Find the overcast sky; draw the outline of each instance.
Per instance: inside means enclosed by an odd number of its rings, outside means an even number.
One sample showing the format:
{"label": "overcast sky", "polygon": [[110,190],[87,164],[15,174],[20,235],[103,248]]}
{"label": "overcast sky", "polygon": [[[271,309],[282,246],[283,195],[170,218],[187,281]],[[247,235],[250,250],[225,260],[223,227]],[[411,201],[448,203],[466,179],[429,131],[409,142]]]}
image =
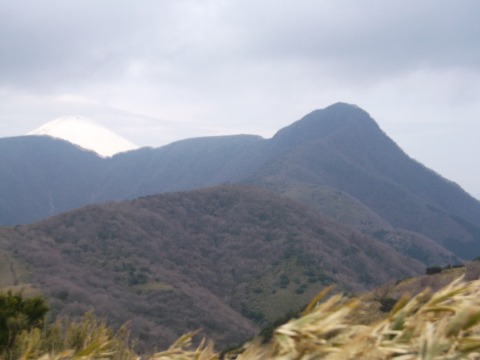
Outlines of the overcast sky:
{"label": "overcast sky", "polygon": [[59,116],[82,115],[106,126],[139,145],[158,146],[188,137],[245,133],[270,137],[279,129],[299,119],[307,113],[339,101],[356,104],[371,114],[384,131],[412,157],[480,197],[480,1],[358,0],[144,0],[140,1],[114,0],[0,0],[0,137],[21,135]]}

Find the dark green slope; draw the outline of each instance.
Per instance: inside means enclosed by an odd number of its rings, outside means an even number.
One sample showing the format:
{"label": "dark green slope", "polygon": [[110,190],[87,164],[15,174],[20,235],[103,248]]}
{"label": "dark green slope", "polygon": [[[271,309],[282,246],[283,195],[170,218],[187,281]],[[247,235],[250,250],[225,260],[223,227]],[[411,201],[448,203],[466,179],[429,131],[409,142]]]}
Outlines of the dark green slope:
{"label": "dark green slope", "polygon": [[65,141],[41,136],[26,136],[0,139],[0,225],[11,225],[36,221],[58,213],[88,204],[92,202],[92,190],[96,185],[98,176],[102,169],[102,159],[92,152],[80,149]]}
{"label": "dark green slope", "polygon": [[335,283],[343,291],[354,291],[387,281],[424,272],[423,265],[400,254],[382,242],[330,221],[304,205],[259,189],[235,186],[225,186],[218,188],[152,196],[126,202],[89,206],[33,225],[4,229],[1,234],[3,247],[12,254],[16,263],[25,264],[29,271],[28,283],[46,293],[56,312],[73,316],[91,309],[118,325],[130,320],[132,329],[145,343],[166,344],[185,331],[203,328],[209,336],[225,343],[232,343],[253,335],[259,326],[303,305],[327,284]]}

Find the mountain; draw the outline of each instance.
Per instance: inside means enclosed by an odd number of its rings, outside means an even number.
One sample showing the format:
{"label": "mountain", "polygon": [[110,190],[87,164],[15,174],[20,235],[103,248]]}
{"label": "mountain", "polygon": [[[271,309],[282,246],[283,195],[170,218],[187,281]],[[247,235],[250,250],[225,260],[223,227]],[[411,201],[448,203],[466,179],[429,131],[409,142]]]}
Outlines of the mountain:
{"label": "mountain", "polygon": [[[367,112],[353,105],[338,103],[321,110],[316,110],[278,132],[271,140],[249,135],[211,137],[183,140],[155,149],[145,148],[118,154],[113,157],[93,160],[88,153],[73,149],[60,159],[50,154],[61,144],[53,140],[34,145],[36,154],[32,153],[33,138],[0,138],[0,168],[5,175],[0,178],[0,194],[9,194],[0,204],[0,224],[11,225],[39,220],[53,214],[86,204],[128,199],[159,193],[194,189],[226,183],[242,183],[265,188],[300,201],[325,215],[378,238],[428,265],[432,265],[430,254],[449,250],[462,258],[474,258],[480,254],[480,203],[454,183],[440,176],[408,156],[383,132]],[[35,175],[37,171],[44,180],[39,181]],[[52,174],[44,169],[54,169]],[[16,198],[25,199],[17,203]]]}
{"label": "mountain", "polygon": [[232,344],[254,335],[260,327],[291,311],[297,311],[325,286],[334,283],[342,291],[357,291],[388,281],[424,272],[424,265],[403,255],[381,241],[329,220],[307,206],[261,189],[237,185],[231,185],[187,192],[156,195],[123,202],[89,206],[51,218],[39,223],[0,230],[0,253],[8,260],[2,272],[2,283],[39,290],[46,295],[55,315],[81,316],[85,311],[94,310],[96,315],[107,318],[114,326],[128,321],[133,333],[145,344],[166,345],[186,331],[202,328],[209,337],[226,344]]}
{"label": "mountain", "polygon": [[124,138],[118,135],[101,125],[89,119],[78,116],[63,116],[55,119],[30,132],[28,135],[45,135],[61,139],[68,141],[85,149],[91,150],[102,156],[107,157],[122,152],[137,149],[138,147]]}
{"label": "mountain", "polygon": [[405,229],[422,234],[453,251],[462,257],[471,258],[473,254],[480,254],[480,202],[469,195],[456,184],[442,177],[406,155],[378,126],[366,112],[355,106],[339,103],[322,110],[315,111],[290,126],[279,131],[271,140],[277,155],[261,166],[263,167],[248,181],[287,194],[291,188],[300,189],[300,193],[306,189],[317,188],[331,193],[340,192],[352,197],[396,228]]}

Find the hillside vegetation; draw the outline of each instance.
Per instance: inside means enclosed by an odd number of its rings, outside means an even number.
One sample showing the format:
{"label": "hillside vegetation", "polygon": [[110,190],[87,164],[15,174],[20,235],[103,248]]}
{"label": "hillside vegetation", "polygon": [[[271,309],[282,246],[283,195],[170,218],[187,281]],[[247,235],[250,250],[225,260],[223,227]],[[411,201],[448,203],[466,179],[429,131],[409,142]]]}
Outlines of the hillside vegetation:
{"label": "hillside vegetation", "polygon": [[25,285],[47,294],[54,313],[79,317],[91,309],[117,327],[129,320],[132,331],[143,344],[166,344],[187,331],[202,328],[209,337],[227,344],[233,344],[255,334],[259,328],[292,311],[296,311],[326,285],[337,284],[342,291],[354,292],[394,279],[415,275],[424,271],[424,265],[398,253],[395,249],[378,240],[331,221],[301,204],[260,189],[242,186],[226,186],[188,192],[158,195],[125,202],[91,206],[51,218],[41,223],[1,230],[0,237],[3,249],[10,254],[13,269],[28,269],[17,273],[16,286]]}

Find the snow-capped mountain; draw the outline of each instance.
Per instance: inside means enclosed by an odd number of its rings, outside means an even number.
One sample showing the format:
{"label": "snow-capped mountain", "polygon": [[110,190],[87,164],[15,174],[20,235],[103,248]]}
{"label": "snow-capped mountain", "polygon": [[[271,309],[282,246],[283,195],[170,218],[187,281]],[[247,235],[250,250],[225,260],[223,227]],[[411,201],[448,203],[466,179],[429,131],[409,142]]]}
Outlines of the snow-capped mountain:
{"label": "snow-capped mountain", "polygon": [[85,149],[91,150],[104,157],[112,156],[117,153],[139,148],[135,144],[120,136],[103,126],[87,118],[79,116],[64,116],[53,120],[28,133],[28,135],[46,135],[68,141]]}

